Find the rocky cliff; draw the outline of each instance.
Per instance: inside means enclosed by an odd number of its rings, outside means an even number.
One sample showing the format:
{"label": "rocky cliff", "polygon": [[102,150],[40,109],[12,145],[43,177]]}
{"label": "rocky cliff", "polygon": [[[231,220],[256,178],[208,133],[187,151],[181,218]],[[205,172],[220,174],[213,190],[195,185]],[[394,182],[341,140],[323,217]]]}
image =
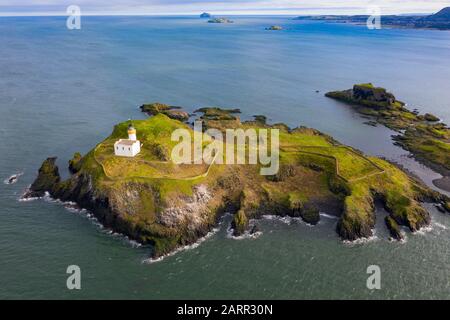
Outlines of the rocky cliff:
{"label": "rocky cliff", "polygon": [[[137,120],[133,122],[143,146],[141,154],[134,158],[115,158],[112,146],[115,140],[126,134],[128,122],[117,125],[111,135],[81,158],[76,154],[70,162],[72,177],[62,182],[53,157],[45,160],[26,197],[41,197],[47,192],[53,197],[65,201],[73,201],[83,208],[89,209],[104,225],[141,243],[153,245],[152,257],[157,257],[168,253],[183,245],[191,244],[209,232],[217,223],[220,216],[227,211],[234,214],[232,225],[237,236],[249,229],[249,221],[267,214],[300,217],[307,223],[316,224],[320,219],[319,212],[326,212],[340,217],[337,230],[342,239],[354,240],[363,237],[370,237],[375,223],[374,199],[381,199],[396,224],[408,226],[414,232],[430,222],[429,214],[420,205],[420,201],[443,200],[442,196],[430,190],[411,178],[397,167],[381,159],[366,157],[357,151],[339,144],[331,138],[315,130],[302,127],[291,129],[283,125],[268,125],[257,121],[240,123],[235,116],[225,117],[223,109],[206,110],[205,122],[220,128],[278,128],[280,132],[280,168],[277,174],[263,177],[260,173],[260,165],[175,165],[169,161],[162,161],[157,157],[155,144],[171,150],[170,133],[177,128],[193,129],[160,113],[146,120]],[[226,120],[216,120],[217,112]]]}

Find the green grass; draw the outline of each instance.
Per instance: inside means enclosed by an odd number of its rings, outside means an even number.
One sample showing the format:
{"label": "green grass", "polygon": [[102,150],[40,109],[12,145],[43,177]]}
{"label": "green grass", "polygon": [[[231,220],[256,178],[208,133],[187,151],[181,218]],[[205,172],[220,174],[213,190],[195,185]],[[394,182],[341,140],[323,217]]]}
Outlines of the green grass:
{"label": "green grass", "polygon": [[[192,134],[192,129],[181,122],[173,120],[162,114],[147,119],[133,121],[139,139],[144,145],[140,154],[133,158],[115,157],[113,144],[118,139],[127,137],[128,122],[118,124],[111,135],[80,160],[81,171],[88,172],[92,177],[99,193],[103,192],[114,204],[123,210],[134,210],[134,214],[126,214],[124,218],[134,228],[138,228],[141,239],[154,243],[158,254],[166,252],[193,235],[179,226],[175,229],[159,224],[158,215],[163,214],[165,208],[182,203],[193,194],[194,187],[205,183],[215,197],[209,218],[213,221],[214,215],[223,203],[223,197],[240,204],[239,213],[235,217],[234,223],[243,231],[250,218],[258,217],[258,206],[268,206],[274,213],[289,209],[291,214],[305,205],[310,218],[316,217],[318,212],[314,206],[322,201],[343,204],[344,213],[338,228],[345,239],[353,235],[368,236],[374,223],[373,204],[375,196],[381,196],[392,215],[413,229],[422,224],[423,216],[416,201],[417,191],[408,176],[396,167],[383,160],[365,156],[350,148],[340,145],[330,137],[313,129],[303,128],[289,130],[282,124],[276,126],[280,131],[280,166],[285,173],[276,179],[259,176],[259,166],[246,165],[242,166],[212,165],[210,170],[207,165],[176,165],[169,161],[162,161],[157,146],[163,147],[169,154],[176,143],[171,141],[171,133],[178,128],[188,129]],[[243,129],[253,128],[258,129],[270,127],[263,122],[243,123],[233,121],[233,125]],[[237,176],[225,188],[217,182]],[[130,200],[128,194],[132,190],[138,190],[139,197]],[[202,176],[207,171],[208,176]]]}

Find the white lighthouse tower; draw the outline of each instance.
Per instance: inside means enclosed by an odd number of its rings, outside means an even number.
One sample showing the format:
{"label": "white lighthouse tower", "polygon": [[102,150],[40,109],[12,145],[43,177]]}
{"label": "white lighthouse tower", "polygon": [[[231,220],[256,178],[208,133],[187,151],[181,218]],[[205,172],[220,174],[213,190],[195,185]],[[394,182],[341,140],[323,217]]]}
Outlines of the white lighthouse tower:
{"label": "white lighthouse tower", "polygon": [[132,125],[131,123],[128,128],[128,139],[134,141],[138,140],[137,139],[136,132],[136,130]]}
{"label": "white lighthouse tower", "polygon": [[116,156],[131,157],[133,157],[140,153],[141,145],[139,140],[137,140],[137,133],[135,128],[130,124],[127,131],[128,135],[128,139],[120,139],[114,143],[114,151]]}

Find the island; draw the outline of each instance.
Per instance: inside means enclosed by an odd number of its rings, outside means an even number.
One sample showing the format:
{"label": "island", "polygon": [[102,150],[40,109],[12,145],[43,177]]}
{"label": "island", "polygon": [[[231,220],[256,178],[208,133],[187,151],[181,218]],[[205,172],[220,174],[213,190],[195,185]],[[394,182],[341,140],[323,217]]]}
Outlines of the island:
{"label": "island", "polygon": [[165,104],[157,102],[154,103],[144,104],[140,107],[141,111],[146,113],[151,116],[161,113],[164,114],[170,118],[182,121],[186,121],[190,118],[189,114],[185,111],[181,110],[181,107],[176,106],[172,106]]}
{"label": "island", "polygon": [[210,18],[213,16],[209,13],[203,12],[204,13],[200,14],[200,18]]}
{"label": "island", "polygon": [[278,31],[283,30],[283,27],[275,25],[273,25],[265,29],[267,30],[274,31]]}
{"label": "island", "polygon": [[[381,15],[381,25],[391,27],[410,28],[431,29],[446,30],[450,30],[450,7],[446,7],[436,13],[429,15]],[[369,15],[355,15],[351,16],[347,15],[318,15],[316,16],[300,16],[294,19],[299,20],[311,20],[322,21],[338,23],[366,24],[369,18]]]}
{"label": "island", "polygon": [[[430,214],[421,206],[421,202],[428,201],[442,204],[442,208],[448,208],[449,198],[432,190],[394,164],[380,158],[367,156],[355,149],[341,144],[329,136],[314,129],[301,126],[292,129],[283,123],[269,124],[264,116],[258,114],[254,120],[242,121],[238,116],[240,109],[225,109],[217,107],[198,108],[199,119],[205,130],[214,129],[220,133],[230,129],[279,129],[279,169],[276,174],[266,176],[260,174],[261,164],[219,164],[216,156],[210,164],[175,164],[171,159],[171,153],[176,143],[170,139],[175,129],[184,129],[193,134],[193,127],[181,121],[169,117],[163,112],[156,112],[147,119],[128,121],[116,125],[111,134],[85,155],[76,153],[70,163],[71,176],[66,180],[62,180],[54,157],[50,157],[43,162],[36,179],[24,197],[41,197],[47,194],[58,200],[74,202],[80,207],[90,210],[104,226],[151,247],[151,255],[156,258],[170,253],[180,247],[194,243],[213,229],[225,213],[233,213],[232,226],[234,236],[257,231],[254,222],[266,215],[297,217],[312,226],[320,221],[320,212],[338,216],[337,233],[344,241],[372,237],[375,224],[375,203],[380,202],[390,214],[385,223],[394,239],[402,239],[401,225],[414,232],[430,224]],[[133,157],[117,157],[114,152],[114,142],[127,135],[142,142],[140,153]]]}
{"label": "island", "polygon": [[354,85],[352,89],[341,91],[328,92],[325,96],[348,103],[359,113],[371,119],[367,124],[371,125],[382,124],[399,133],[393,137],[395,143],[411,153],[418,161],[442,174],[445,178],[437,180],[435,184],[446,191],[450,191],[450,184],[448,178],[450,175],[450,128],[437,117],[429,113],[421,115],[416,111],[411,111],[405,107],[405,103],[396,99],[394,95],[390,93],[384,88],[376,87],[370,83]]}
{"label": "island", "polygon": [[214,18],[209,20],[208,19],[208,23],[213,23],[226,24],[233,23],[235,22],[231,20],[226,18]]}

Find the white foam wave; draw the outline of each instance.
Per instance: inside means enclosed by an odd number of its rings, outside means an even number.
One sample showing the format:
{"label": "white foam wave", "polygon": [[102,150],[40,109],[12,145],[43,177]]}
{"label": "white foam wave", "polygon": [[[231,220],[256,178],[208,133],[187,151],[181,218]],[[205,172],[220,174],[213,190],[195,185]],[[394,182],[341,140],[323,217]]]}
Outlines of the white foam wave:
{"label": "white foam wave", "polygon": [[434,222],[433,225],[443,230],[447,230],[448,229],[447,226],[444,225],[437,222]]}
{"label": "white foam wave", "polygon": [[417,234],[418,235],[426,235],[426,233],[432,232],[434,230],[433,225],[430,224],[429,226],[423,227],[418,230],[412,233],[415,235]]}
{"label": "white foam wave", "polygon": [[84,208],[79,207],[77,203],[70,201],[62,201],[58,199],[54,199],[48,192],[45,192],[44,196],[40,197],[35,197],[25,198],[22,196],[18,201],[24,202],[36,200],[41,199],[47,202],[61,205],[68,211],[72,213],[78,214],[88,219],[92,223],[100,230],[105,232],[106,234],[123,239],[129,245],[134,248],[138,248],[143,245],[138,242],[131,239],[127,236],[123,234],[115,232],[113,230],[105,228],[103,224],[95,217],[93,213],[88,210]]}
{"label": "white foam wave", "polygon": [[250,230],[253,228],[253,225],[250,225],[248,229],[242,235],[238,236],[234,236],[233,234],[234,230],[231,226],[231,223],[227,229],[227,238],[237,240],[251,239],[255,239],[261,236],[263,233],[262,231],[258,231],[253,233],[252,234]]}
{"label": "white foam wave", "polygon": [[28,202],[41,199],[45,199],[50,198],[50,196],[48,192],[45,192],[44,196],[40,197],[25,197],[25,195],[29,192],[30,188],[30,185],[23,193],[18,200],[20,202]]}
{"label": "white foam wave", "polygon": [[7,178],[3,181],[5,185],[6,184],[9,185],[14,184],[18,182],[18,178],[24,174],[23,172],[21,172],[13,174]]}
{"label": "white foam wave", "polygon": [[261,219],[275,221],[279,221],[281,222],[289,225],[293,223],[294,222],[302,222],[302,219],[298,217],[283,216],[271,215],[263,215]]}
{"label": "white foam wave", "polygon": [[328,219],[337,220],[339,219],[339,217],[331,215],[324,213],[322,213],[321,211],[320,216]]}
{"label": "white foam wave", "polygon": [[372,229],[372,235],[371,237],[361,238],[351,241],[349,240],[343,240],[344,245],[349,246],[362,245],[376,241],[380,240],[376,234],[376,230],[374,229]]}

